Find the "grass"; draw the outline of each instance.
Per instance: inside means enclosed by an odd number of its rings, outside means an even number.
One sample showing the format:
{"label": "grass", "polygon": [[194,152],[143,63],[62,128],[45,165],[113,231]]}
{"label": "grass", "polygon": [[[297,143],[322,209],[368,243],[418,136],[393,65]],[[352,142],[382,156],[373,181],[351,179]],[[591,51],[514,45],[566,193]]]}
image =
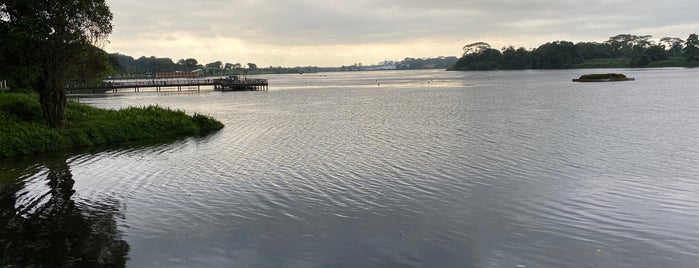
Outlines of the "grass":
{"label": "grass", "polygon": [[628,68],[630,65],[630,60],[625,58],[610,58],[606,59],[596,59],[586,60],[581,63],[572,65],[572,69],[581,69],[604,68]]}
{"label": "grass", "polygon": [[166,140],[185,136],[202,135],[223,128],[223,124],[208,116],[197,114],[191,116],[180,110],[174,110],[157,106],[134,107],[117,110],[100,109],[75,102],[69,102],[67,108],[67,121],[65,129],[59,130],[50,128],[44,123],[42,113],[37,95],[6,93],[0,93],[0,158],[60,151],[81,148],[88,146],[144,141]]}

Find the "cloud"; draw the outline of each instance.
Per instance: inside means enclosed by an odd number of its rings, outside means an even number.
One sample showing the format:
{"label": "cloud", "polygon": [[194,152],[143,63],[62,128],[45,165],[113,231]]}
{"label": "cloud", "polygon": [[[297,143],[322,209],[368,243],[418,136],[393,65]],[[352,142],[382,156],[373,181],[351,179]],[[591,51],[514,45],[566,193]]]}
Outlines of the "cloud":
{"label": "cloud", "polygon": [[[462,44],[485,40],[497,47],[507,45],[534,47],[544,42],[557,40],[586,41],[604,41],[610,36],[623,33],[686,37],[692,29],[687,27],[699,23],[696,13],[699,8],[699,2],[695,0],[670,0],[663,2],[619,0],[566,1],[539,0],[531,1],[497,0],[458,1],[454,0],[436,0],[428,2],[413,0],[323,0],[235,0],[176,0],[122,1],[110,0],[109,4],[115,16],[114,22],[115,28],[108,50],[113,49],[128,54],[139,52],[178,55],[174,58],[195,57],[201,61],[234,59],[216,59],[213,55],[250,58],[255,55],[266,59],[255,59],[263,65],[297,65],[331,63],[329,59],[350,61],[332,63],[338,65],[360,62],[371,63],[394,57],[401,52],[406,53],[398,58],[446,55],[459,55]],[[381,51],[388,54],[383,58],[378,54],[365,51]],[[420,55],[408,54],[412,52],[425,53]],[[650,32],[631,32],[643,30]]]}

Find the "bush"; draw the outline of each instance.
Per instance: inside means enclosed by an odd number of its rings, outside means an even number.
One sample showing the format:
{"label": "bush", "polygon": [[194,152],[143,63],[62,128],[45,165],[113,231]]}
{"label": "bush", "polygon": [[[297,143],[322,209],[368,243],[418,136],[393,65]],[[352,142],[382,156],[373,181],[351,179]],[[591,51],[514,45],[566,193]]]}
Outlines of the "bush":
{"label": "bush", "polygon": [[34,122],[40,122],[43,120],[41,106],[37,100],[38,96],[34,95],[18,94],[8,94],[10,93],[0,95],[0,111],[5,113],[8,116],[14,117],[16,120]]}
{"label": "bush", "polygon": [[43,121],[37,95],[11,94],[0,94],[0,157],[7,157],[55,151],[99,145],[138,141],[155,141],[193,135],[201,135],[223,128],[223,124],[208,116],[196,114],[191,117],[181,110],[173,110],[156,106],[134,107],[117,110],[108,110],[96,108],[75,102],[69,102],[66,110],[67,120],[65,129],[61,131],[49,128]]}
{"label": "bush", "polygon": [[583,75],[578,79],[607,79],[618,80],[622,80],[627,78],[624,74],[608,73],[606,74],[591,74]]}

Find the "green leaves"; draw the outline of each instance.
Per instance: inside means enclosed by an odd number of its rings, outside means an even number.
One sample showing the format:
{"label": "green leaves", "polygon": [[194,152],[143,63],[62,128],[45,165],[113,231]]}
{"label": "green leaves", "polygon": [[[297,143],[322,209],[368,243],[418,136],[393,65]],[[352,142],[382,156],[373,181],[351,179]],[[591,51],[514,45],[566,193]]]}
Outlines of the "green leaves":
{"label": "green leaves", "polygon": [[50,128],[43,123],[37,95],[11,94],[0,94],[0,158],[71,149],[104,144],[114,144],[137,141],[151,141],[172,139],[184,136],[201,135],[223,128],[223,124],[208,116],[197,114],[193,116],[188,115],[182,110],[175,110],[158,106],[132,107],[119,110],[108,110],[96,108],[75,102],[69,102],[67,106],[67,123],[65,129],[61,131]]}

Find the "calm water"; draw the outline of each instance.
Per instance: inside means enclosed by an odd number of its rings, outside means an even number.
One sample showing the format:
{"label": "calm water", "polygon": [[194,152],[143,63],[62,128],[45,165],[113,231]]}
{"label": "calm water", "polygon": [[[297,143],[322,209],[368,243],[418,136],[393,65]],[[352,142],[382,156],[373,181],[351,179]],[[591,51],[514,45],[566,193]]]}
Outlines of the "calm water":
{"label": "calm water", "polygon": [[[58,256],[82,255],[82,261],[122,263],[136,267],[699,267],[699,69],[657,69],[653,70],[601,70],[622,72],[637,79],[632,82],[602,83],[573,83],[569,81],[590,70],[486,72],[403,71],[269,76],[269,92],[126,93],[106,98],[84,98],[79,101],[106,108],[156,104],[211,115],[227,125],[223,130],[209,136],[119,149],[96,149],[91,152],[1,162],[3,225],[13,244],[3,247],[6,255],[54,254]],[[12,249],[22,243],[24,250]]]}

